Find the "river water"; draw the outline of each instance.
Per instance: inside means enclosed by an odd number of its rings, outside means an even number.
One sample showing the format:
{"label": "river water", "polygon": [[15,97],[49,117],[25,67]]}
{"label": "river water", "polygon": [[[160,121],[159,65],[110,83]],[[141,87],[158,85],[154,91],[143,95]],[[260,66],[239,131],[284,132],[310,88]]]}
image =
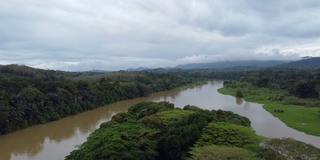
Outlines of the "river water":
{"label": "river water", "polygon": [[89,111],[42,125],[37,125],[5,135],[0,136],[0,159],[3,160],[61,160],[79,145],[85,141],[89,134],[99,127],[100,123],[110,120],[112,116],[117,113],[125,111],[131,106],[142,101],[168,101],[175,104],[176,107],[182,107],[189,104],[197,106],[204,109],[215,110],[220,109],[232,111],[241,115],[248,117],[252,121],[252,126],[256,131],[256,133],[267,137],[290,137],[313,145],[320,148],[320,137],[311,136],[288,127],[282,122],[263,109],[261,104],[246,102],[240,99],[218,93],[217,89],[223,86],[222,81],[212,81],[207,84],[185,89],[178,89],[151,94],[150,96],[123,101],[100,107],[94,110]]}

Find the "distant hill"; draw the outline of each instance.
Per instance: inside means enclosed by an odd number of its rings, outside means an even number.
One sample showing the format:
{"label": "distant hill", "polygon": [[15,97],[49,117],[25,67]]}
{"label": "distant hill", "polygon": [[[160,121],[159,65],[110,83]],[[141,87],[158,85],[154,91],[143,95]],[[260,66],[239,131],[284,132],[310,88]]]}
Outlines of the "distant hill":
{"label": "distant hill", "polygon": [[320,68],[320,57],[314,57],[312,58],[305,58],[301,60],[292,62],[285,64],[279,65],[283,67],[298,68]]}
{"label": "distant hill", "polygon": [[14,76],[18,76],[35,78],[54,79],[59,79],[63,76],[69,73],[68,72],[49,70],[39,69],[30,67],[23,65],[12,64],[10,65],[0,65],[0,75],[3,74],[10,74]]}
{"label": "distant hill", "polygon": [[109,72],[111,71],[97,69],[92,69],[94,70],[87,71],[89,72],[102,73]]}
{"label": "distant hill", "polygon": [[220,62],[204,63],[198,63],[179,65],[174,68],[187,69],[223,69],[235,67],[268,67],[275,66],[291,62],[291,61],[270,60],[247,60],[246,60],[244,61],[224,61]]}
{"label": "distant hill", "polygon": [[128,68],[127,71],[139,71],[148,70],[150,68],[143,67],[139,67],[137,68]]}

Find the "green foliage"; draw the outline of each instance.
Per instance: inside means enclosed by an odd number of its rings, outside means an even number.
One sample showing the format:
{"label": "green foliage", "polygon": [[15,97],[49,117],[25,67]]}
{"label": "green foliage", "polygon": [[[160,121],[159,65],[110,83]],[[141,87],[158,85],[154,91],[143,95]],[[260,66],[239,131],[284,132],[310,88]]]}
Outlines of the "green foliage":
{"label": "green foliage", "polygon": [[197,147],[193,147],[190,152],[191,156],[190,160],[236,160],[257,160],[260,159],[256,157],[255,153],[251,152],[251,151],[236,147],[224,146],[209,145],[207,146]]}
{"label": "green foliage", "polygon": [[310,98],[310,97],[314,98],[318,98],[319,94],[317,91],[317,85],[318,85],[316,81],[311,81],[299,80],[301,81],[297,82],[293,91],[294,94],[299,97],[304,98]]}
{"label": "green foliage", "polygon": [[187,105],[182,109],[186,110],[195,111],[201,111],[202,109],[196,106],[191,105]]}
{"label": "green foliage", "polygon": [[118,123],[122,123],[126,122],[133,121],[135,120],[133,116],[130,114],[126,112],[122,112],[120,113],[119,113],[113,116],[111,121],[117,122]]}
{"label": "green foliage", "polygon": [[251,151],[255,153],[258,158],[265,160],[287,160],[287,158],[275,151],[270,148],[266,148],[261,146],[257,144],[252,144],[254,145],[246,145],[245,148],[246,149]]}
{"label": "green foliage", "polygon": [[[302,131],[306,133],[318,136],[320,135],[320,129],[318,126],[320,125],[318,108],[320,101],[316,99],[304,99],[291,96],[286,92],[281,90],[272,90],[265,88],[260,88],[254,87],[249,90],[245,88],[241,88],[244,93],[245,91],[245,100],[254,102],[263,103],[263,107],[269,112],[275,116],[279,118],[290,127],[291,127],[297,130]],[[225,87],[218,90],[220,93],[234,95],[236,89],[228,87]],[[237,89],[239,87],[237,82],[228,82],[234,84],[235,84]]]}
{"label": "green foliage", "polygon": [[153,115],[143,117],[140,119],[138,121],[152,128],[155,128],[163,130],[166,126],[164,125],[162,120],[156,115],[155,114]]}
{"label": "green foliage", "polygon": [[244,96],[243,92],[239,89],[237,89],[236,91],[236,95],[235,93],[236,97],[244,97]]}
{"label": "green foliage", "polygon": [[151,115],[160,111],[169,110],[169,109],[173,109],[173,104],[171,104],[167,102],[163,102],[159,103],[153,102],[147,101],[149,102],[145,102],[139,103],[129,108],[128,113],[134,115],[135,118],[138,119],[142,118],[142,117]]}
{"label": "green foliage", "polygon": [[251,126],[251,122],[247,117],[241,116],[230,111],[225,111],[218,109],[220,110],[215,111],[215,110],[210,111],[212,112],[216,114],[217,114],[218,121],[223,122],[229,122],[240,125],[249,127]]}
{"label": "green foliage", "polygon": [[220,122],[219,123],[215,122],[217,123],[210,123],[203,129],[203,133],[201,134],[201,138],[196,142],[196,146],[200,146],[213,145],[211,144],[218,145],[233,146],[240,147],[244,147],[244,146],[257,143],[259,141],[259,137],[255,135],[255,131],[248,127],[238,125],[230,123]]}
{"label": "green foliage", "polygon": [[30,86],[27,87],[23,89],[22,89],[21,93],[23,97],[24,95],[24,97],[28,103],[35,101],[40,101],[38,100],[42,99],[43,93],[41,91],[34,87]]}
{"label": "green foliage", "polygon": [[191,111],[187,111],[178,109],[173,110],[172,108],[171,110],[167,110],[155,113],[155,114],[148,116],[142,117],[144,118],[139,119],[139,122],[141,122],[151,127],[157,128],[160,129],[167,129],[165,128],[173,124],[181,121],[188,117],[191,114],[195,112]]}
{"label": "green foliage", "polygon": [[[200,138],[203,128],[207,126],[211,122],[229,122],[239,124],[242,122],[245,122],[244,125],[250,125],[251,121],[246,118],[227,111],[218,111],[198,110],[198,109],[193,113],[188,115],[188,117],[182,119],[177,118],[177,120],[164,128],[162,133],[164,133],[160,141],[159,146],[160,151],[162,159],[182,159],[188,156],[189,148],[193,146],[198,139]],[[181,115],[180,113],[176,115]]]}
{"label": "green foliage", "polygon": [[120,124],[126,122],[135,122],[136,120],[134,116],[133,115],[126,112],[122,112],[120,113],[119,113],[113,116],[111,120],[107,122],[102,123],[100,126],[100,128],[105,128],[113,125]]}
{"label": "green foliage", "polygon": [[[142,96],[148,96],[150,93],[172,89],[178,87],[195,83],[203,79],[193,76],[195,73],[188,73],[180,71],[174,72],[157,73],[149,72],[127,72],[123,71],[107,73],[78,72],[76,73],[35,69],[29,67],[16,65],[9,65],[7,66],[0,66],[0,115],[3,115],[0,119],[0,135],[36,124],[41,124],[75,114],[96,108],[97,107],[123,100],[129,99]],[[169,103],[165,108],[170,108]]]}
{"label": "green foliage", "polygon": [[[320,136],[320,121],[319,119],[320,115],[317,107],[309,107],[293,105],[286,105],[279,103],[274,102],[272,103],[266,103],[266,104],[262,106],[269,112],[275,116],[278,117],[290,127],[294,128],[300,131],[306,132],[306,133],[318,136]],[[274,112],[274,110],[282,110],[285,112]]]}
{"label": "green foliage", "polygon": [[[227,111],[211,111],[199,109],[196,106],[184,108],[189,110],[176,109],[172,104],[165,102],[153,103],[155,102],[142,102],[133,106],[130,112],[123,112],[113,116],[112,120],[101,125],[101,127],[89,136],[86,142],[81,145],[78,149],[72,152],[66,158],[67,160],[76,159],[92,160],[99,159],[163,159],[170,160],[193,159],[247,159],[282,160],[285,158],[275,151],[274,146],[266,141],[263,145],[259,146],[261,138],[250,128],[246,118]],[[142,117],[136,119],[138,111],[149,111]],[[313,152],[305,152],[301,155],[308,155],[313,156]],[[306,149],[314,150],[307,145]]]}
{"label": "green foliage", "polygon": [[273,150],[284,156],[288,159],[297,160],[295,159],[306,160],[319,160],[320,156],[320,149],[317,148],[309,144],[304,143],[293,139],[291,138],[274,138],[272,139],[267,139],[267,140],[263,142],[264,146]]}
{"label": "green foliage", "polygon": [[[234,89],[239,87],[247,100],[253,100],[261,102],[268,100],[280,102],[284,101],[288,104],[297,104],[315,107],[320,105],[319,100],[315,101],[314,100],[306,101],[294,98],[284,98],[289,94],[300,97],[315,98],[319,98],[320,70],[312,69],[304,70],[284,68],[270,68],[257,70],[252,68],[242,69],[232,69],[219,71],[215,70],[173,70],[159,69],[141,72],[128,72],[124,71],[105,73],[81,72],[74,73],[58,71],[54,71],[35,69],[26,66],[12,65],[0,66],[0,106],[5,107],[3,111],[4,118],[0,119],[0,134],[4,134],[24,127],[36,124],[43,123],[86,111],[104,105],[123,100],[142,96],[146,96],[150,93],[172,89],[178,87],[185,86],[209,79],[225,79],[225,85]],[[262,87],[270,89],[273,91],[278,89],[282,90],[280,94],[275,94],[264,89],[259,90],[263,95],[253,91],[256,87]],[[239,85],[234,81],[240,81]],[[235,95],[235,89],[231,95]]]}
{"label": "green foliage", "polygon": [[[174,114],[169,112],[163,113],[156,113],[161,115],[161,117],[167,119],[165,120],[173,119],[175,114],[177,116],[173,122],[167,121],[166,125],[161,125],[162,135],[160,138],[159,147],[159,151],[162,159],[182,159],[188,155],[188,149],[194,144],[196,140],[200,137],[201,131],[209,122],[217,120],[217,117],[215,113],[208,111],[201,110],[197,111],[187,111],[178,109]],[[176,114],[181,111],[183,114]],[[184,118],[184,116],[188,116]]]}
{"label": "green foliage", "polygon": [[4,129],[1,127],[5,126],[9,118],[9,111],[10,111],[9,107],[1,105],[0,106],[0,130]]}
{"label": "green foliage", "polygon": [[[251,90],[252,87],[267,88],[273,90],[284,90],[289,93],[300,98],[319,98],[320,93],[316,85],[320,85],[320,80],[319,69],[301,69],[279,68],[267,68],[265,69],[256,70],[228,71],[223,71],[218,73],[212,74],[211,78],[218,79],[224,79],[224,87],[234,88],[233,89],[238,87],[242,89]],[[235,81],[240,82],[239,84],[234,83]],[[245,95],[247,94],[243,91]]]}
{"label": "green foliage", "polygon": [[180,122],[184,120],[186,118],[191,114],[195,112],[191,111],[189,111],[176,109],[175,110],[171,110],[159,112],[154,115],[157,116],[161,119],[161,120],[163,123],[163,125],[169,125],[173,123]]}
{"label": "green foliage", "polygon": [[79,148],[66,157],[66,160],[76,160],[80,159],[85,160],[108,159],[137,159],[139,156],[139,159],[153,159],[159,155],[156,149],[157,145],[155,138],[158,131],[149,128],[139,123],[122,123],[120,126],[120,124],[98,129],[94,133],[90,135],[86,142],[82,144]]}

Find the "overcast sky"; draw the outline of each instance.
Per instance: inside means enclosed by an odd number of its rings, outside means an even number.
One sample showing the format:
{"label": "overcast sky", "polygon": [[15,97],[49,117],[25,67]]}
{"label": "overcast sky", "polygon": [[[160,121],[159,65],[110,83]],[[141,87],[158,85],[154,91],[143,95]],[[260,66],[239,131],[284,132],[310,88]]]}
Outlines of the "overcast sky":
{"label": "overcast sky", "polygon": [[22,64],[34,67],[48,69],[74,71],[82,71],[94,69],[113,70],[142,67],[161,67],[174,66],[179,64],[220,61],[228,60],[277,59],[296,60],[304,56],[320,56],[320,0],[315,0],[0,0],[0,64]]}

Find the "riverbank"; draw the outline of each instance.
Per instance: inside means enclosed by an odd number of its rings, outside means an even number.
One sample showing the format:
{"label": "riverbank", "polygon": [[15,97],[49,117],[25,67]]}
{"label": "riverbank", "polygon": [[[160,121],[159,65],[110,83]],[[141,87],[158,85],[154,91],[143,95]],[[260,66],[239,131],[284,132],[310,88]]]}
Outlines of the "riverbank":
{"label": "riverbank", "polygon": [[208,81],[195,81],[197,82],[193,82],[189,84],[180,86],[181,87],[174,88],[177,89],[185,89],[192,88],[197,86],[204,85],[208,83]]}
{"label": "riverbank", "polygon": [[32,126],[45,123],[74,115],[106,105],[121,101],[135,98],[148,96],[152,93],[171,90],[183,86],[187,88],[191,85],[199,85],[198,81],[204,81],[205,79],[194,75],[196,74],[183,71],[165,72],[128,72],[124,71],[103,73],[93,73],[81,72],[77,73],[61,72],[42,70],[13,65],[5,67],[0,73],[0,95],[1,99],[0,112],[0,135],[2,135]]}
{"label": "riverbank", "polygon": [[[320,116],[319,107],[308,107],[300,105],[292,105],[284,104],[285,100],[293,97],[286,96],[285,92],[273,90],[273,91],[267,89],[252,87],[254,86],[241,86],[240,90],[243,92],[244,97],[243,97],[246,101],[250,102],[254,102],[263,104],[263,108],[273,115],[273,116],[277,117],[282,121],[288,126],[304,133],[316,136],[320,136]],[[235,96],[236,92],[239,88],[235,87],[231,88],[232,87],[225,87],[218,89],[218,92],[222,94]]]}
{"label": "riverbank", "polygon": [[222,87],[222,81],[212,81],[205,85],[193,87],[188,89],[175,89],[151,94],[147,97],[141,97],[118,102],[114,103],[72,116],[67,117],[62,119],[41,125],[37,125],[21,130],[5,135],[0,136],[0,151],[1,149],[0,159],[40,159],[53,160],[62,159],[78,146],[85,141],[90,134],[99,127],[101,123],[105,122],[110,120],[112,116],[118,113],[127,111],[129,107],[140,102],[147,101],[152,101],[156,102],[167,101],[181,107],[188,105],[194,105],[206,110],[227,110],[249,118],[252,123],[252,127],[256,133],[265,137],[275,138],[286,137],[291,137],[297,140],[308,143],[320,148],[320,137],[308,135],[288,127],[277,118],[270,114],[258,104],[252,103],[243,103],[241,107],[236,102],[235,98],[218,93],[217,89]]}

